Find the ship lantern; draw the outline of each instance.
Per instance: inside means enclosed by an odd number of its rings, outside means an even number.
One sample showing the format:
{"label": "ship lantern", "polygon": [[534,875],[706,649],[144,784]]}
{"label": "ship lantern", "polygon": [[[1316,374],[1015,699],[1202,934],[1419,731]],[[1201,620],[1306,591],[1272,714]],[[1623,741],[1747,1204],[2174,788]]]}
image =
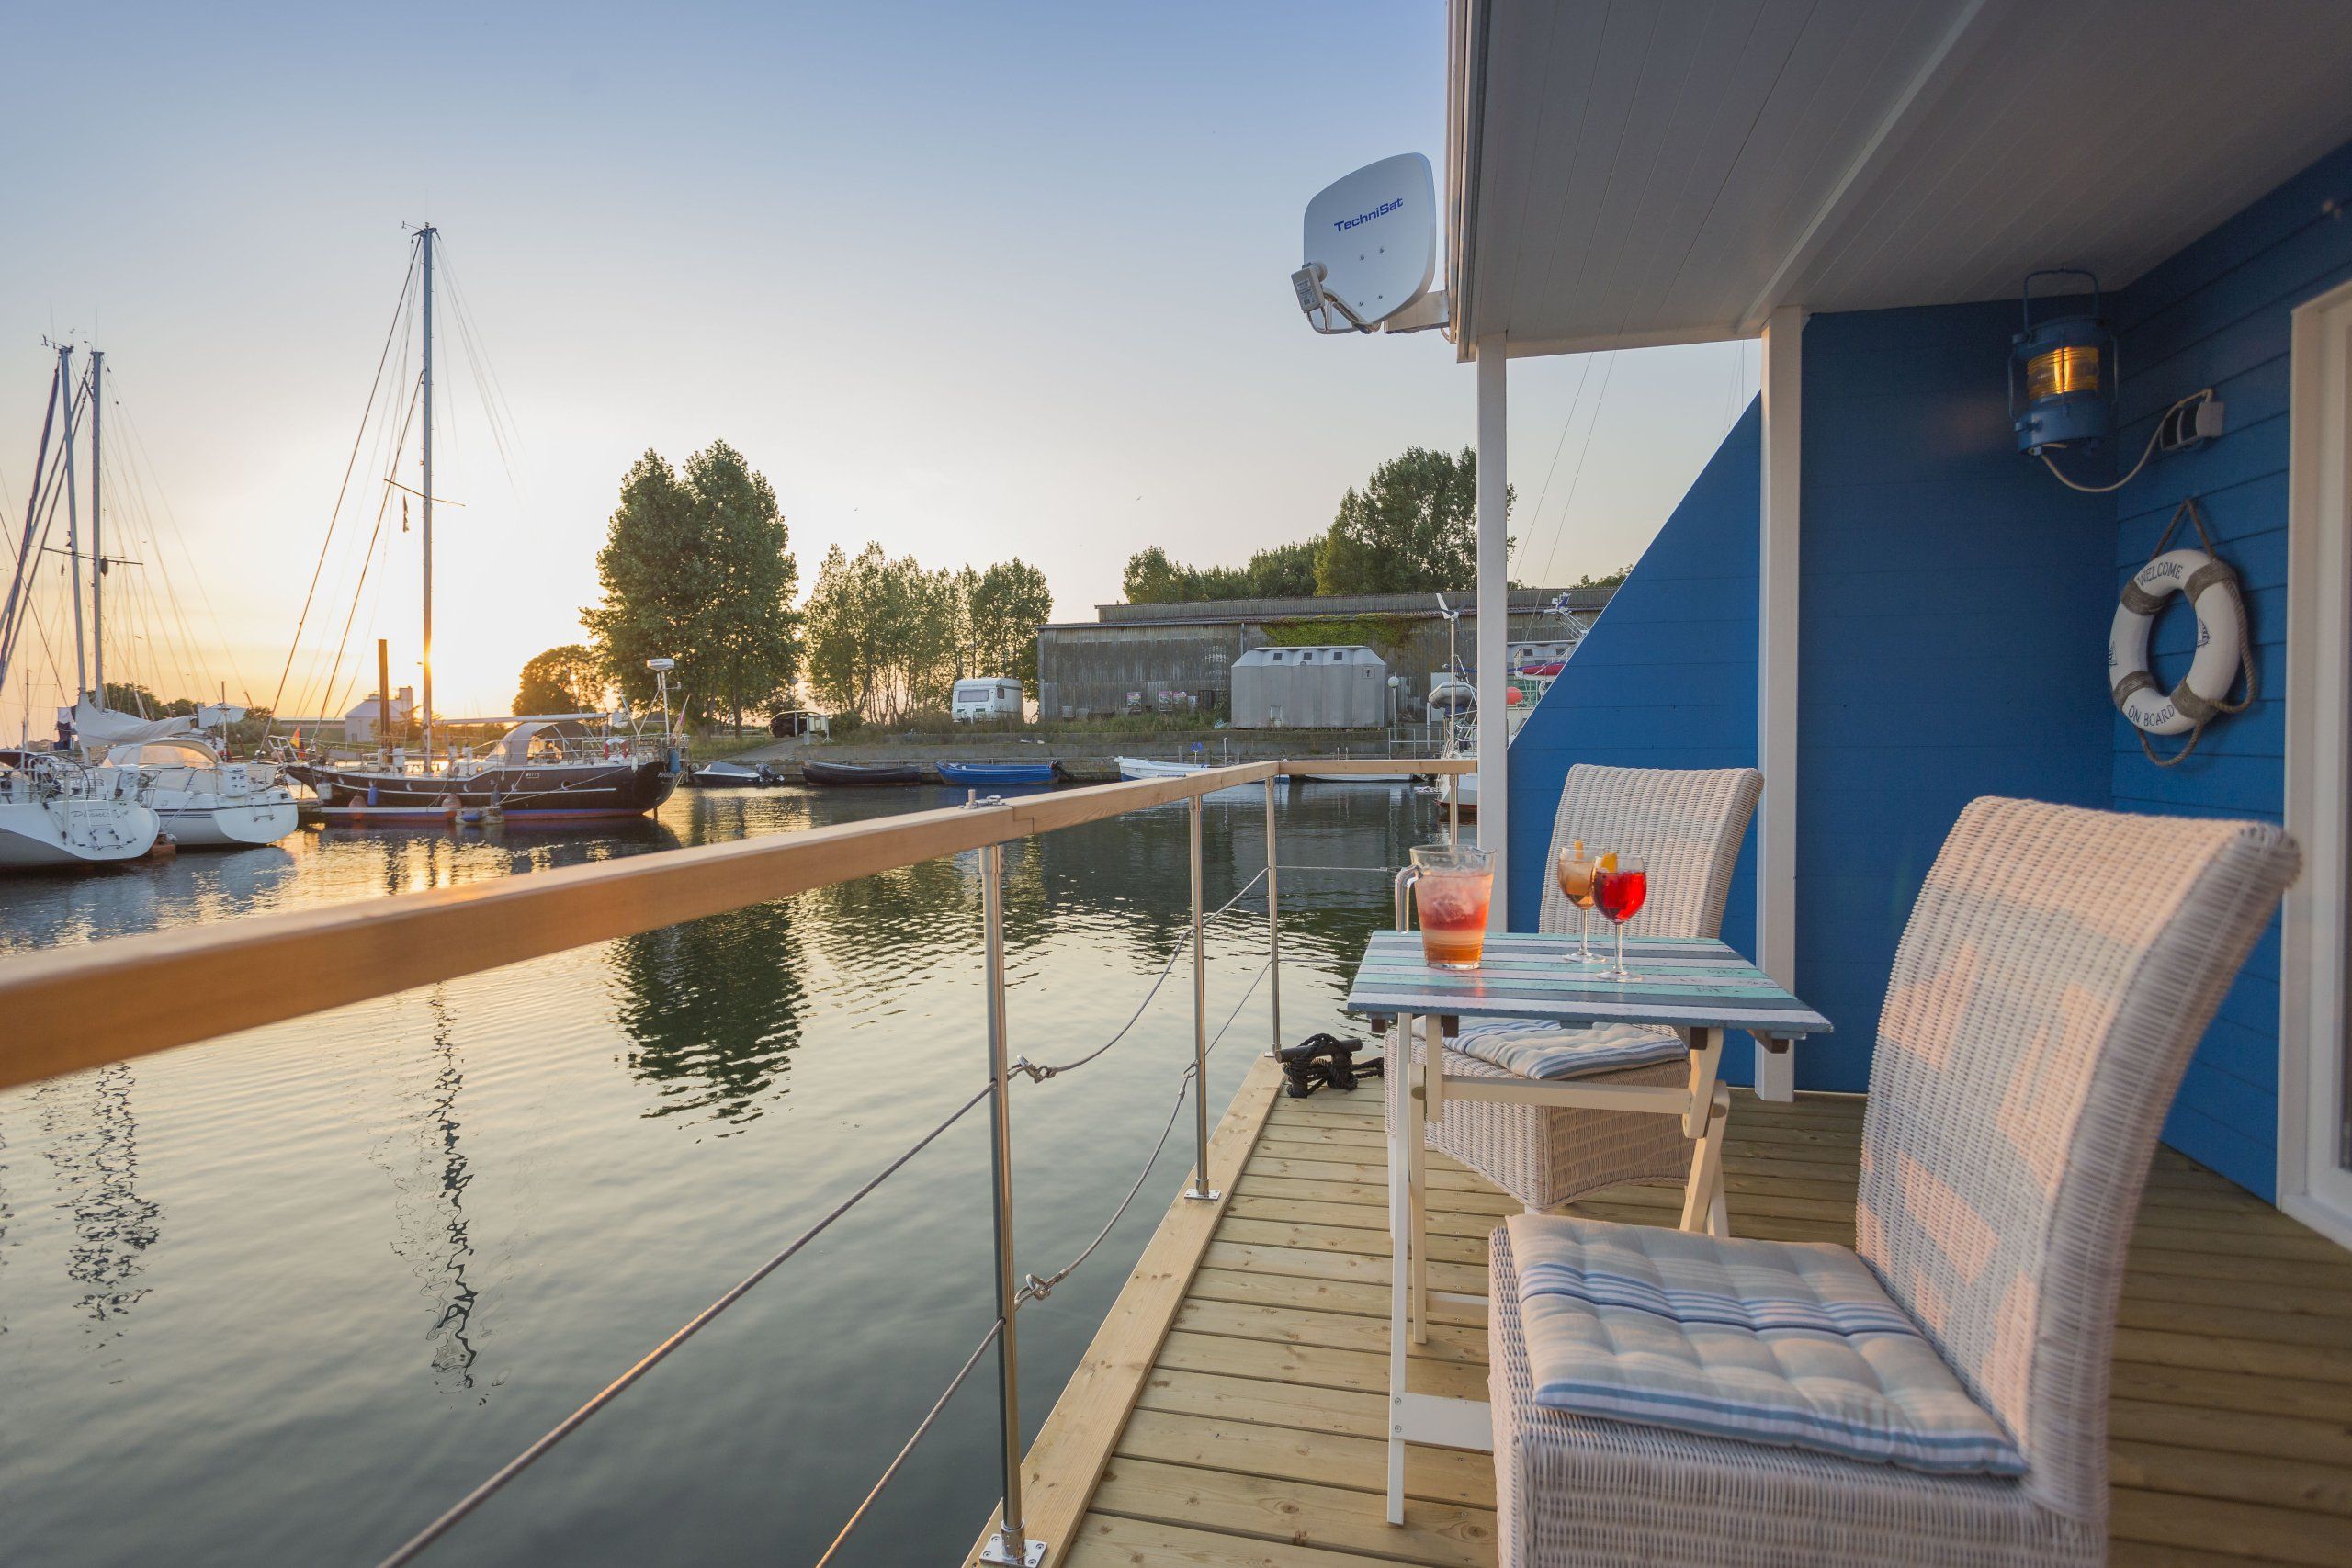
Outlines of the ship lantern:
{"label": "ship lantern", "polygon": [[[2100,316],[2100,299],[2095,276],[2084,270],[2061,269],[2032,272],[2026,279],[2021,305],[2023,328],[2014,338],[2008,373],[2008,404],[2020,452],[2037,455],[2049,446],[2093,446],[2113,432],[2116,397],[2116,344]],[[2031,288],[2036,279],[2047,276],[2075,276],[2090,282],[2089,310],[2033,319]]]}

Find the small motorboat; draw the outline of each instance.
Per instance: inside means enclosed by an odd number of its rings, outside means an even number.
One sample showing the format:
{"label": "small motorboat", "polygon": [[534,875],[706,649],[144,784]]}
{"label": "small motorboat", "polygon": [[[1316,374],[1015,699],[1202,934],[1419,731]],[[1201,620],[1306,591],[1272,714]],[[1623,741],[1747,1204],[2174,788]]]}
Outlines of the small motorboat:
{"label": "small motorboat", "polygon": [[727,761],[716,761],[688,773],[684,781],[691,788],[769,788],[784,783],[784,778],[776,770],[763,762],[753,765]]}
{"label": "small motorboat", "polygon": [[1057,761],[1020,762],[1016,763],[941,761],[936,767],[943,782],[950,785],[976,787],[1050,784],[1059,781],[1064,775]]}
{"label": "small motorboat", "polygon": [[[1115,759],[1122,780],[1129,781],[1156,780],[1186,776],[1209,770],[1210,764],[1172,761],[1122,756]],[[1244,784],[1213,791],[1205,798],[1215,799],[1262,795],[1261,785],[1254,784]]]}
{"label": "small motorboat", "polygon": [[1420,776],[1407,771],[1370,773],[1296,773],[1289,776],[1300,782],[1322,784],[1342,784],[1395,786],[1412,784]]}
{"label": "small motorboat", "polygon": [[809,785],[829,787],[917,786],[924,782],[922,769],[911,764],[862,764],[809,761],[803,763],[804,781]]}

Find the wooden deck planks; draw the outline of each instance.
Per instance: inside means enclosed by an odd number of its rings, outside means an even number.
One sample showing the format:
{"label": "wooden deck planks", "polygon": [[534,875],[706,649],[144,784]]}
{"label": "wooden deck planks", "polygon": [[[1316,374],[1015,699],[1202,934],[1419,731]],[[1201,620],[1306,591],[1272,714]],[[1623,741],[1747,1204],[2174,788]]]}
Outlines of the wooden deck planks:
{"label": "wooden deck planks", "polygon": [[[1054,1559],[1079,1568],[1367,1568],[1382,1562],[1474,1568],[1494,1562],[1493,1476],[1487,1456],[1415,1448],[1408,1456],[1409,1525],[1395,1529],[1382,1520],[1388,1254],[1385,1153],[1377,1093],[1272,1099],[1213,1232],[1200,1238],[1182,1293],[1115,1429],[1097,1412],[1087,1435],[1107,1444],[1081,1524],[1056,1545]],[[2114,1562],[2188,1568],[2252,1562],[2352,1565],[2352,1257],[2177,1154],[2161,1151],[2130,1255],[2111,1404]],[[1741,1095],[1725,1164],[1736,1232],[1747,1235],[1849,1242],[1862,1101],[1839,1096],[1770,1106]],[[1430,1184],[1433,1287],[1482,1295],[1487,1233],[1516,1205],[1469,1170],[1433,1156]],[[1414,1348],[1413,1386],[1424,1392],[1482,1398],[1487,1371],[1483,1312],[1435,1303],[1430,1341]],[[1673,1188],[1624,1188],[1577,1210],[1604,1219],[1671,1224],[1680,1197]]]}

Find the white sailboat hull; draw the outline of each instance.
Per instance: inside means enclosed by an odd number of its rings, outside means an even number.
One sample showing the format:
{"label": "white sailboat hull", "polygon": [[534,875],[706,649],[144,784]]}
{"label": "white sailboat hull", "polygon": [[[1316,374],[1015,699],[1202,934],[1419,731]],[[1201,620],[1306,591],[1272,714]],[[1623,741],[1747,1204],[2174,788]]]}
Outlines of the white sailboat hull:
{"label": "white sailboat hull", "polygon": [[137,860],[153,848],[159,830],[159,821],[153,811],[129,800],[103,799],[0,800],[0,870],[57,869]]}
{"label": "white sailboat hull", "polygon": [[227,799],[220,800],[198,796],[187,804],[174,805],[159,799],[153,807],[164,829],[181,848],[228,848],[253,847],[274,843],[294,832],[299,825],[299,809],[290,797],[279,801]]}

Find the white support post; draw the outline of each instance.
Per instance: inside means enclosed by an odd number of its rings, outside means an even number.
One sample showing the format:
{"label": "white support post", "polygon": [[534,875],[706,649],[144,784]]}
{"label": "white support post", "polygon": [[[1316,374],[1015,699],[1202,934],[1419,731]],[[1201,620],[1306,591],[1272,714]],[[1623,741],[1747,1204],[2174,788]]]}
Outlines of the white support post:
{"label": "white support post", "polygon": [[[1761,378],[1762,445],[1759,565],[1759,637],[1757,704],[1758,765],[1766,781],[1758,816],[1756,963],[1778,984],[1794,987],[1799,664],[1801,355],[1805,312],[1800,306],[1783,306],[1771,310],[1762,334]],[[1756,1059],[1756,1088],[1763,1099],[1786,1100],[1793,1096],[1792,1051],[1767,1052],[1759,1043]]]}
{"label": "white support post", "polygon": [[1476,365],[1477,474],[1476,687],[1477,708],[1477,843],[1496,853],[1488,926],[1498,931],[1507,929],[1508,769],[1508,689],[1509,601],[1506,497],[1508,484],[1506,342],[1500,335],[1479,340]]}

